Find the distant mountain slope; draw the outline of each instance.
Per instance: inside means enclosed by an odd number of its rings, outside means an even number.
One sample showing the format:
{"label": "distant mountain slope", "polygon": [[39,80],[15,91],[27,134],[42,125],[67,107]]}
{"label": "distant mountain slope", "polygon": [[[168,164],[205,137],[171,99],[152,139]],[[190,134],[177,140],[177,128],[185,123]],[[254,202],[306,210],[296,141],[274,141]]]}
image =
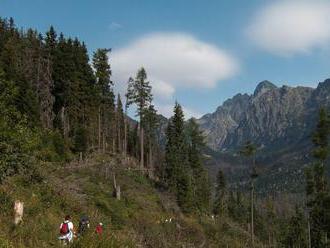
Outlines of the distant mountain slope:
{"label": "distant mountain slope", "polygon": [[304,169],[311,160],[311,136],[317,123],[319,109],[323,107],[330,108],[330,78],[318,84],[316,89],[308,87],[292,87],[286,86],[278,87],[267,81],[260,82],[252,95],[238,94],[225,102],[213,113],[204,115],[198,122],[206,137],[207,144],[210,149],[206,151],[210,158],[205,163],[211,175],[215,176],[218,169],[223,168],[231,186],[237,188],[248,189],[250,163],[236,153],[246,141],[250,140],[258,146],[257,155],[257,165],[259,172],[259,176],[257,180],[257,191],[261,194],[284,192],[298,193],[304,191]]}
{"label": "distant mountain slope", "polygon": [[[223,169],[229,182],[230,187],[238,187],[244,190],[249,188],[249,162],[237,154],[241,147],[249,139],[258,146],[257,157],[257,164],[260,174],[257,181],[257,191],[261,194],[266,194],[270,192],[280,192],[287,191],[296,193],[304,191],[304,169],[311,160],[311,136],[317,123],[319,109],[323,107],[330,108],[330,78],[318,84],[317,88],[305,87],[292,87],[286,86],[278,87],[268,81],[259,82],[253,94],[238,94],[227,100],[212,113],[207,114],[197,120],[205,135],[207,147],[205,151],[206,156],[205,165],[209,171],[210,176],[214,179],[219,168]],[[165,141],[165,132],[168,121],[165,117],[159,115],[160,123],[158,131],[160,144],[164,147]]]}
{"label": "distant mountain slope", "polygon": [[215,151],[236,150],[247,140],[251,140],[265,151],[278,149],[294,147],[302,142],[308,143],[310,135],[315,125],[317,119],[318,109],[322,106],[328,107],[330,102],[330,80],[328,79],[318,85],[316,89],[308,87],[291,87],[287,86],[277,87],[273,84],[267,81],[259,83],[253,95],[239,94],[228,100],[213,113],[204,115],[198,122],[205,134],[208,146]]}

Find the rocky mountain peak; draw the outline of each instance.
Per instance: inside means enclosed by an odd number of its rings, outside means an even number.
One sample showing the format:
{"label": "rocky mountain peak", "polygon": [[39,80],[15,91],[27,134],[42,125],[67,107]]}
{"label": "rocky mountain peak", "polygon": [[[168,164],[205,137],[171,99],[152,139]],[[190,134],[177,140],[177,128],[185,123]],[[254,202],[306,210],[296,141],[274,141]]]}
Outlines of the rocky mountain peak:
{"label": "rocky mountain peak", "polygon": [[208,146],[214,150],[224,150],[236,149],[247,140],[252,140],[256,143],[263,144],[266,150],[271,149],[287,147],[293,147],[302,143],[308,143],[311,130],[313,130],[314,126],[320,106],[330,106],[330,80],[328,79],[318,85],[316,89],[308,87],[294,87],[286,86],[278,87],[268,81],[263,81],[258,84],[253,95],[239,94],[227,100],[212,114],[203,116],[198,122],[204,132]]}
{"label": "rocky mountain peak", "polygon": [[263,94],[268,91],[273,89],[277,89],[277,86],[276,86],[272,83],[269,81],[265,80],[261,82],[257,85],[257,86],[255,90],[253,95],[256,96]]}

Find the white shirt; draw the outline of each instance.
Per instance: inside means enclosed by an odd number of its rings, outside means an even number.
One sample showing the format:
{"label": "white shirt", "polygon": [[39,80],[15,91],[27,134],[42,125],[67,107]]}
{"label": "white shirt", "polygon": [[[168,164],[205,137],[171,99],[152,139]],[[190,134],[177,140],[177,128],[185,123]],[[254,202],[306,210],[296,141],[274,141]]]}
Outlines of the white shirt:
{"label": "white shirt", "polygon": [[[70,242],[72,241],[73,237],[73,224],[72,222],[67,220],[68,221],[63,222],[68,224],[69,233],[61,236],[60,235],[59,239],[66,239]],[[61,223],[60,228],[61,229],[63,224],[64,223]]]}
{"label": "white shirt", "polygon": [[[64,223],[68,223],[69,232],[70,231],[74,232],[73,231],[73,223],[70,221],[65,221]],[[63,223],[61,223],[60,228],[61,230]]]}

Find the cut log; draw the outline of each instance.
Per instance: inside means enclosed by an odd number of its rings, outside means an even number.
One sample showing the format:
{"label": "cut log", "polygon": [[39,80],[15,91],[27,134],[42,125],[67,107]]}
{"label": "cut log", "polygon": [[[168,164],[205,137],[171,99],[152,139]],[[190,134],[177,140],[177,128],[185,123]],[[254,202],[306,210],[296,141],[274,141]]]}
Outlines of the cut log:
{"label": "cut log", "polygon": [[15,225],[17,225],[23,221],[24,204],[24,203],[18,200],[16,200],[14,206],[14,221]]}
{"label": "cut log", "polygon": [[120,186],[118,185],[116,189],[116,199],[119,200],[121,199],[121,195]]}
{"label": "cut log", "polygon": [[121,198],[121,194],[120,187],[118,184],[117,186],[115,174],[113,174],[113,189],[114,187],[113,196],[118,200],[122,199]]}

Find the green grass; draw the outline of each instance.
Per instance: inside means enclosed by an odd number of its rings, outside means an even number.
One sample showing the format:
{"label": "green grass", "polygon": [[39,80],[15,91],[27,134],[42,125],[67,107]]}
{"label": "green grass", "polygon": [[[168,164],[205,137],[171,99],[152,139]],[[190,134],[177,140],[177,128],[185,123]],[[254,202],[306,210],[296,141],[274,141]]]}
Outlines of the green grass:
{"label": "green grass", "polygon": [[[67,169],[59,164],[44,164],[40,171],[40,179],[30,184],[26,175],[18,176],[10,178],[0,186],[0,247],[59,247],[57,239],[60,224],[67,213],[73,217],[73,223],[77,226],[80,216],[89,215],[91,222],[91,228],[85,237],[76,240],[71,247],[197,247],[203,245],[207,247],[221,247],[221,244],[229,243],[231,247],[241,247],[246,239],[245,233],[238,228],[234,230],[224,230],[217,224],[211,221],[209,217],[198,218],[193,216],[183,216],[177,207],[170,195],[162,194],[154,187],[154,183],[136,171],[125,170],[119,162],[119,158],[103,157],[99,156],[91,160],[87,167]],[[13,224],[13,202],[18,199],[24,202],[24,212],[23,223],[16,227]],[[121,187],[122,197],[120,202],[113,197],[112,173],[105,173],[108,163],[116,164],[112,168],[116,175],[117,184]],[[101,238],[95,235],[94,228],[98,222],[104,223],[104,234]],[[173,218],[173,223],[165,223],[166,218]]]}

